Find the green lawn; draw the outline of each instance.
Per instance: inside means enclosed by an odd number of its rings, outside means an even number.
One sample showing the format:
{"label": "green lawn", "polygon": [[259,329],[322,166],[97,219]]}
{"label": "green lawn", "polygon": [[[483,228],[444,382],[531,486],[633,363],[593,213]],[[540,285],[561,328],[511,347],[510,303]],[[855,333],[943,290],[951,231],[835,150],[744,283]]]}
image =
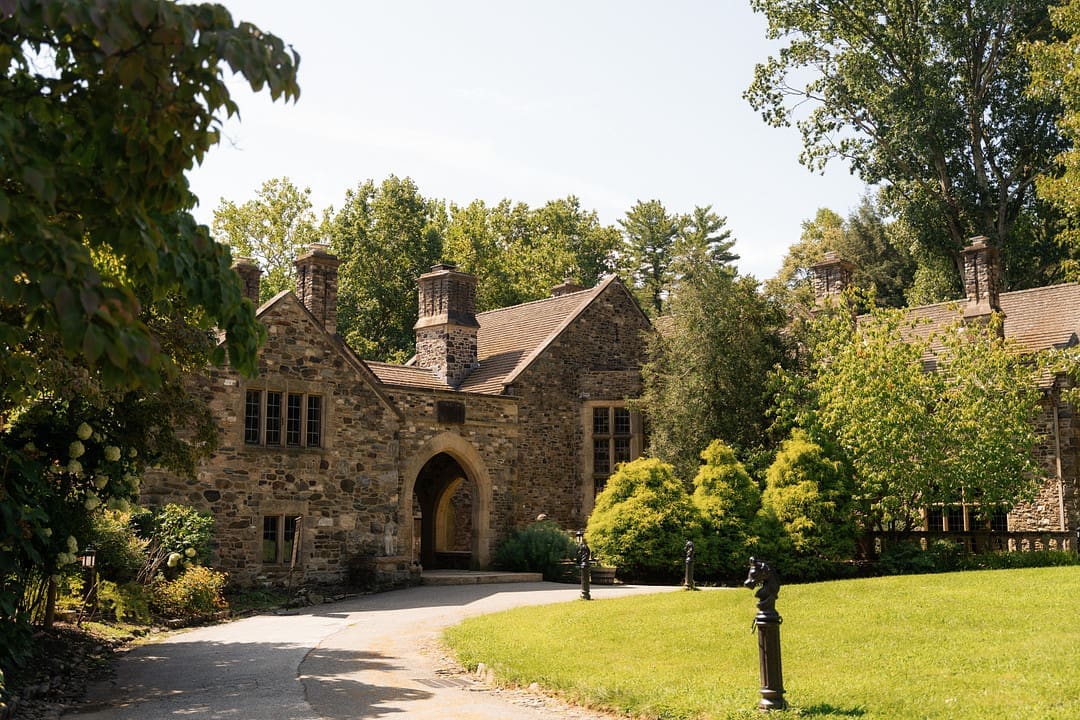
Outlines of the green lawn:
{"label": "green lawn", "polygon": [[[1031,720],[1080,718],[1080,566],[878,578],[783,587],[776,607],[784,619],[781,632],[784,679],[791,710],[773,716],[881,719],[981,718]],[[467,668],[486,662],[501,683],[525,685],[535,682],[579,703],[655,718],[755,718],[759,684],[756,639],[750,632],[755,610],[752,594],[743,588],[671,593],[528,608],[473,619],[447,631],[446,638]]]}

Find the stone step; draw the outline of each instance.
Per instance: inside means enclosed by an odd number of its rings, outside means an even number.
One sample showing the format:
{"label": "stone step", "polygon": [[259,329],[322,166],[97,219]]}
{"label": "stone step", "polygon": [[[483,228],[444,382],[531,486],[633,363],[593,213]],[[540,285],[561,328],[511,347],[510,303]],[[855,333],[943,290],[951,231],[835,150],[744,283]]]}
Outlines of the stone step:
{"label": "stone step", "polygon": [[488,571],[440,570],[423,570],[421,584],[432,586],[479,584],[508,583],[542,582],[542,573],[514,572]]}

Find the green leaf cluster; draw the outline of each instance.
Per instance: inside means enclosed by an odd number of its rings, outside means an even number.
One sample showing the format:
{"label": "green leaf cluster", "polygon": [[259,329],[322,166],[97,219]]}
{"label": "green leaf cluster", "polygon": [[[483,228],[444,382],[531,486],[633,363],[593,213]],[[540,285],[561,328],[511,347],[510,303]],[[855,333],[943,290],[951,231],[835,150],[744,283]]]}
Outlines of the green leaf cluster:
{"label": "green leaf cluster", "polygon": [[963,501],[991,508],[1006,506],[1033,495],[1041,471],[1032,453],[1039,440],[1035,420],[1041,406],[1041,363],[1023,355],[1000,335],[1000,320],[964,325],[960,321],[934,334],[901,311],[878,308],[854,321],[848,311],[841,308],[821,315],[815,323],[811,367],[796,423],[837,448],[854,471],[853,499],[855,512],[869,530],[911,530],[921,523],[921,509],[933,504]]}

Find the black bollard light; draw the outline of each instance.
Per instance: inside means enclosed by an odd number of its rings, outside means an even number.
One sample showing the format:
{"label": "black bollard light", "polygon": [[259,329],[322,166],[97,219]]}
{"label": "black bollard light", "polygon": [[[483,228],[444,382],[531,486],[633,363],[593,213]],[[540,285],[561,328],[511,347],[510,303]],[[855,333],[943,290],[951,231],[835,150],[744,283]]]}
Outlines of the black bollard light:
{"label": "black bollard light", "polygon": [[591,592],[590,588],[591,580],[591,551],[587,544],[582,530],[578,530],[576,534],[578,545],[578,563],[580,568],[581,586],[580,598],[584,600],[591,600]]}
{"label": "black bollard light", "polygon": [[758,708],[763,711],[781,710],[787,707],[784,697],[781,656],[780,633],[781,617],[775,609],[775,603],[780,587],[779,575],[767,564],[751,557],[749,573],[744,585],[749,588],[760,586],[755,593],[758,611],[752,627],[757,632],[758,640],[761,687]]}
{"label": "black bollard light", "polygon": [[684,588],[690,590],[695,590],[694,573],[694,559],[695,547],[692,540],[687,539],[685,546],[685,565]]}

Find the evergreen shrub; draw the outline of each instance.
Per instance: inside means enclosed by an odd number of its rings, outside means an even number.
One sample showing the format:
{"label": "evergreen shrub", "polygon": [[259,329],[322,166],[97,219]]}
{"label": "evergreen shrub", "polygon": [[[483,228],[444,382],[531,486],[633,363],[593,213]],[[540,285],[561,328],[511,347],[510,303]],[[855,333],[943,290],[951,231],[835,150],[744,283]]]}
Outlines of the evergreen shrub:
{"label": "evergreen shrub", "polygon": [[597,497],[595,507],[588,521],[586,538],[595,556],[601,563],[616,566],[621,577],[645,580],[678,580],[683,576],[686,539],[701,542],[701,526],[700,515],[680,480],[675,476],[673,467],[656,459],[644,457],[622,465],[608,480],[606,487]]}
{"label": "evergreen shrub", "polygon": [[172,580],[159,580],[152,585],[152,607],[158,613],[167,617],[188,620],[208,619],[221,610],[227,609],[228,605],[223,595],[227,582],[227,574],[199,565],[192,565],[184,570],[179,576]]}
{"label": "evergreen shrub", "polygon": [[540,520],[522,529],[515,530],[496,550],[494,562],[497,567],[514,572],[542,572],[545,580],[554,581],[564,580],[564,561],[576,558],[577,548],[575,541],[552,520]]}
{"label": "evergreen shrub", "polygon": [[701,515],[702,539],[696,550],[696,568],[701,576],[732,580],[745,573],[750,555],[751,524],[760,505],[761,491],[736,456],[734,450],[719,440],[714,440],[700,455],[703,462],[694,479],[692,500]]}

